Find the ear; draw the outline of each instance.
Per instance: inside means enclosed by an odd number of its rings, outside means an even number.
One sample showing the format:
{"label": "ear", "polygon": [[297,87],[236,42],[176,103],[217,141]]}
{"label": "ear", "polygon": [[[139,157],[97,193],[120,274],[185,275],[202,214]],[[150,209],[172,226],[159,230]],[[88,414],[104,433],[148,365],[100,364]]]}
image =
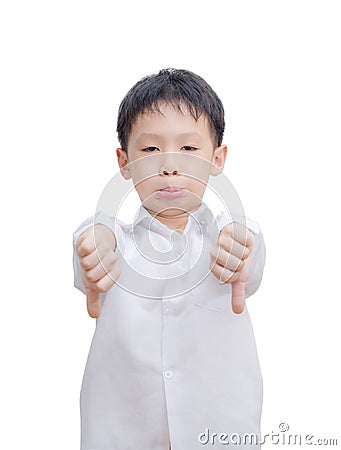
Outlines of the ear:
{"label": "ear", "polygon": [[210,173],[211,175],[216,176],[220,174],[223,170],[226,158],[227,151],[228,149],[227,145],[223,144],[214,150],[211,162],[212,163]]}
{"label": "ear", "polygon": [[116,151],[117,158],[120,169],[121,175],[127,180],[131,178],[131,173],[130,173],[128,157],[127,152],[121,148],[117,148]]}

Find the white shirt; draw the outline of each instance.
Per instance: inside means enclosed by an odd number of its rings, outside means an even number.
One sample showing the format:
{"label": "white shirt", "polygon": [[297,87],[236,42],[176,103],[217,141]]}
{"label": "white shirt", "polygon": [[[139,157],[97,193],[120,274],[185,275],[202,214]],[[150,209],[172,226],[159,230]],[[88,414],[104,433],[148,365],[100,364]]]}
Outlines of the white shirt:
{"label": "white shirt", "polygon": [[[121,267],[121,275],[117,283],[105,294],[101,294],[102,310],[98,319],[84,374],[80,396],[81,418],[81,450],[168,450],[170,443],[172,450],[192,450],[203,449],[214,444],[213,448],[225,448],[230,439],[237,439],[237,432],[242,440],[245,433],[254,433],[260,436],[260,423],[262,404],[262,379],[252,327],[246,306],[242,314],[234,314],[231,307],[231,284],[220,282],[209,270],[209,250],[218,235],[214,236],[215,226],[219,232],[232,218],[222,212],[215,220],[207,205],[202,203],[199,209],[191,213],[183,234],[175,232],[157,220],[141,205],[138,216],[132,225],[99,213],[83,222],[74,234],[74,245],[82,232],[93,223],[103,223],[111,228],[116,234],[118,260]],[[250,274],[246,289],[246,297],[252,295],[260,286],[266,254],[263,236],[257,223],[245,217],[245,223],[254,235]],[[168,258],[175,256],[174,263],[164,263],[148,258],[148,236],[152,245]],[[74,251],[75,287],[86,293],[81,278],[78,257]],[[258,445],[237,445],[242,449],[256,449]]]}

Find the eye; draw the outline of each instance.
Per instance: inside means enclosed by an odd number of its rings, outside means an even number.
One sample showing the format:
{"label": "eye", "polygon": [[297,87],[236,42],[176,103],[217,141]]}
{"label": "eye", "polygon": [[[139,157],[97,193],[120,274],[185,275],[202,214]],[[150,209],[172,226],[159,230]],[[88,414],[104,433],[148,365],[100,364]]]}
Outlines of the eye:
{"label": "eye", "polygon": [[143,149],[142,150],[142,151],[147,152],[153,152],[160,149],[156,148],[158,147],[151,146]]}
{"label": "eye", "polygon": [[192,151],[197,150],[197,148],[192,146],[184,146],[181,148],[187,151]]}

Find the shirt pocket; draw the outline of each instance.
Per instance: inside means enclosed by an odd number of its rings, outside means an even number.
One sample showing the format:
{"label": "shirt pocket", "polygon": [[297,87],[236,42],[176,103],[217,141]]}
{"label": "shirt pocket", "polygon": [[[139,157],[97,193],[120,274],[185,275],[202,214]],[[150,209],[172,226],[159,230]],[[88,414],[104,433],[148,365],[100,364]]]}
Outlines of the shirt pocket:
{"label": "shirt pocket", "polygon": [[195,308],[202,308],[213,311],[218,312],[228,312],[231,308],[231,285],[228,283],[220,283],[218,279],[212,274],[208,274],[210,275],[198,286],[190,293],[193,297],[193,303]]}

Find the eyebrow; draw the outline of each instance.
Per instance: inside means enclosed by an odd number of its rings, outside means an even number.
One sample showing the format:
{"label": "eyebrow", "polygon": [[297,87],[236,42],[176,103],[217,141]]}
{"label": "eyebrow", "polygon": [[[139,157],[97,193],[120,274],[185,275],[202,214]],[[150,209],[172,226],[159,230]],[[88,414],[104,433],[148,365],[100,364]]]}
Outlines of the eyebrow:
{"label": "eyebrow", "polygon": [[143,138],[158,138],[162,136],[152,133],[146,133],[144,132],[139,135],[137,139],[139,140]]}
{"label": "eyebrow", "polygon": [[[196,132],[190,132],[186,133],[182,133],[176,136],[178,138],[192,138],[196,139],[199,138],[201,139],[202,138],[201,134],[200,134]],[[137,139],[139,140],[145,138],[161,138],[164,136],[152,133],[146,133],[144,132],[140,134]]]}

